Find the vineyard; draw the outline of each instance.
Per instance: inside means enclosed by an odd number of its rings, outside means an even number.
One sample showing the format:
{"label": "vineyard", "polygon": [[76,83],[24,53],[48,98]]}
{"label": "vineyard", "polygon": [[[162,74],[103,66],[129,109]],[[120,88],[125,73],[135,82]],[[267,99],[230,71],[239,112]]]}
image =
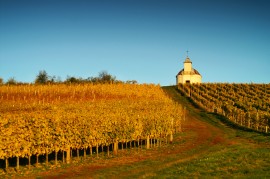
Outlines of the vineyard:
{"label": "vineyard", "polygon": [[179,84],[178,88],[181,92],[188,96],[198,105],[204,109],[209,112],[214,112],[223,115],[236,124],[262,132],[269,133],[270,119],[270,84],[223,84],[219,83],[215,84],[211,83],[207,83],[203,84],[183,85]]}
{"label": "vineyard", "polygon": [[63,162],[68,163],[72,160],[72,150],[77,152],[77,157],[81,150],[85,158],[87,153],[92,156],[94,150],[97,157],[103,146],[107,148],[108,156],[110,145],[117,156],[118,147],[123,147],[132,142],[137,146],[145,144],[146,149],[150,147],[153,141],[157,143],[166,142],[173,139],[173,133],[181,131],[181,120],[183,116],[183,108],[168,98],[159,86],[153,85],[104,84],[96,85],[91,84],[77,85],[70,85],[60,84],[56,85],[20,85],[12,86],[4,85],[0,86],[0,162],[4,163],[7,169],[11,158],[16,158],[16,168],[19,169],[21,158],[28,158],[30,168],[31,164],[31,159],[35,158],[37,164],[41,155],[46,158],[45,163],[48,164],[48,155],[54,154],[56,164],[60,153]]}

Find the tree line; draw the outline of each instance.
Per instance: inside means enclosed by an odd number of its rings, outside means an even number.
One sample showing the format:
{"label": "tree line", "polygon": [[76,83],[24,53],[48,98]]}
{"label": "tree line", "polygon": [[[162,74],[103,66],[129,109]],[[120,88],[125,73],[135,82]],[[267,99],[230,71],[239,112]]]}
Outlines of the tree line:
{"label": "tree line", "polygon": [[[123,81],[116,79],[116,77],[110,74],[106,71],[103,71],[99,72],[98,76],[94,77],[83,78],[81,77],[68,76],[63,82],[59,77],[47,75],[49,74],[44,70],[40,70],[33,83],[36,84],[81,84],[85,83],[102,84],[114,84],[118,83],[133,84],[137,84],[137,81],[135,80],[131,80]],[[30,84],[28,83],[16,81],[14,77],[8,79],[7,82],[3,82],[5,81],[0,77],[0,85],[4,85],[4,84],[9,85],[13,85]]]}

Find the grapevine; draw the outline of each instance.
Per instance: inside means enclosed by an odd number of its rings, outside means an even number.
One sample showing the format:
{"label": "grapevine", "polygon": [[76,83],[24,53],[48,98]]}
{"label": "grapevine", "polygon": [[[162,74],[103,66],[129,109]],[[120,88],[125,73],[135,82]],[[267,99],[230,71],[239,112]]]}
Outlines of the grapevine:
{"label": "grapevine", "polygon": [[178,89],[184,93],[188,96],[200,106],[209,112],[214,112],[223,115],[236,124],[257,130],[257,131],[269,133],[270,119],[270,84],[238,84],[216,83],[206,83],[202,84],[184,85],[179,84]]}
{"label": "grapevine", "polygon": [[[91,155],[94,147],[97,153],[99,147],[114,145],[114,153],[117,154],[118,144],[122,142],[122,146],[128,142],[139,142],[145,140],[147,149],[151,140],[155,140],[163,138],[167,138],[175,132],[181,131],[181,121],[183,114],[181,106],[169,99],[158,85],[148,85],[144,84],[140,85],[122,84],[100,84],[96,85],[90,84],[80,84],[74,85],[59,84],[55,85],[34,85],[0,86],[0,130],[1,134],[0,147],[0,160],[6,160],[6,167],[8,167],[8,159],[16,156],[18,160],[24,157],[29,157],[29,167],[31,156],[36,156],[38,163],[38,156],[42,155],[46,155],[46,164],[48,164],[48,155],[55,152],[55,162],[57,165],[57,153],[62,152],[65,157],[63,160],[70,164],[72,150],[77,150],[77,155],[79,155],[79,150],[84,150],[84,157],[86,154],[86,150],[90,150]],[[16,166],[19,168],[19,161]]]}

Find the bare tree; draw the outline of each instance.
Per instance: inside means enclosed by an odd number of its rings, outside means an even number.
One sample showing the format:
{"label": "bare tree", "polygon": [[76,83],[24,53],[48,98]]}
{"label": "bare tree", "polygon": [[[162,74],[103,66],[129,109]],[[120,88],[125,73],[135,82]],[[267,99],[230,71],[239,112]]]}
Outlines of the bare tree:
{"label": "bare tree", "polygon": [[35,83],[38,84],[45,84],[49,81],[49,77],[46,71],[45,70],[41,70],[43,71],[40,71],[35,80]]}
{"label": "bare tree", "polygon": [[4,80],[0,77],[0,85],[3,85],[4,84]]}
{"label": "bare tree", "polygon": [[11,79],[10,77],[6,83],[8,85],[16,85],[17,83],[17,82],[14,77],[11,77]]}
{"label": "bare tree", "polygon": [[99,79],[101,83],[111,83],[115,82],[116,78],[117,77],[113,76],[106,71],[103,71],[99,73]]}

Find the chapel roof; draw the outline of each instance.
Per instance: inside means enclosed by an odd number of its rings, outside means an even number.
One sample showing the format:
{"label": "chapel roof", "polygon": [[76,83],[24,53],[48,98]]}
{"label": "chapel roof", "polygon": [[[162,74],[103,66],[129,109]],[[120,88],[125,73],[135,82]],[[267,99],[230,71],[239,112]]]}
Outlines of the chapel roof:
{"label": "chapel roof", "polygon": [[[200,75],[200,73],[195,69],[193,67],[189,74],[192,75]],[[178,76],[179,75],[183,75],[184,73],[184,69],[183,69],[176,75]]]}

